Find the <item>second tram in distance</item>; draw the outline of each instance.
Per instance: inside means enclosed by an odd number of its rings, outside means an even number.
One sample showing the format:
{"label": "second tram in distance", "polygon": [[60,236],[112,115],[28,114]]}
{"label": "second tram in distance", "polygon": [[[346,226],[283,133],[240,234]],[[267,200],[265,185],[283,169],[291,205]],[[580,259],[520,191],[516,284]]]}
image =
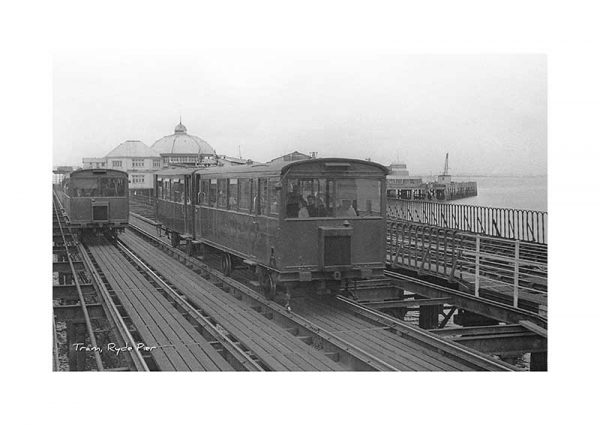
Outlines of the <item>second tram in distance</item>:
{"label": "second tram in distance", "polygon": [[128,183],[128,174],[122,171],[109,169],[84,169],[71,172],[69,176],[63,180],[59,188],[58,196],[68,218],[69,225],[75,234],[94,233],[105,233],[113,238],[117,232],[121,232],[128,226],[129,212]]}
{"label": "second tram in distance", "polygon": [[300,285],[315,285],[319,289],[339,289],[341,284],[357,279],[383,276],[385,260],[385,237],[386,233],[385,212],[385,177],[388,171],[386,167],[369,161],[335,158],[320,158],[286,163],[215,167],[198,169],[167,169],[155,173],[155,216],[171,237],[173,246],[179,245],[182,239],[187,240],[191,247],[199,243],[220,251],[223,272],[228,276],[234,267],[245,265],[255,269],[260,283],[268,296],[273,297],[278,287],[284,287],[288,295],[291,288]]}

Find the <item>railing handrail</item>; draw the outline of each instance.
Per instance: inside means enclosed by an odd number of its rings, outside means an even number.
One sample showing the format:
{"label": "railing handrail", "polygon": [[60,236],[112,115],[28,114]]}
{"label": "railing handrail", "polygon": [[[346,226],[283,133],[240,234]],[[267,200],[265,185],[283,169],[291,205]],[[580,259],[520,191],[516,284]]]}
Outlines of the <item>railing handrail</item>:
{"label": "railing handrail", "polygon": [[396,200],[388,203],[387,214],[389,219],[403,219],[426,224],[466,231],[484,236],[488,235],[538,244],[546,244],[548,215],[546,211],[479,206],[464,204],[443,203],[418,200]]}

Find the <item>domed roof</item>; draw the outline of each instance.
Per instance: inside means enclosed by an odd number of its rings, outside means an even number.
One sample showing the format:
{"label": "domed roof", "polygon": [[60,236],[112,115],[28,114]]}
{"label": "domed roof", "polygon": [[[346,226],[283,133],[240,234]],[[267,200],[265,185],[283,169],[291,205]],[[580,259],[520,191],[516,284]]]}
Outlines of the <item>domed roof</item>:
{"label": "domed roof", "polygon": [[174,134],[181,133],[187,133],[187,128],[180,122],[175,128],[174,132],[176,133]]}
{"label": "domed roof", "polygon": [[196,155],[200,154],[209,155],[216,155],[215,150],[205,141],[199,137],[187,134],[187,129],[181,122],[175,127],[174,134],[164,137],[156,141],[152,146],[153,150],[161,154],[181,154]]}

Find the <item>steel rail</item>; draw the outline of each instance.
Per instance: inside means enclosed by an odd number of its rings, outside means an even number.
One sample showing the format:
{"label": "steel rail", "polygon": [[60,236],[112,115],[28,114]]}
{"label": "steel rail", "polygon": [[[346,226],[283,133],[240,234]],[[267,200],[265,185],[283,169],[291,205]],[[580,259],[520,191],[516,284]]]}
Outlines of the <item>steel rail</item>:
{"label": "steel rail", "polygon": [[[63,226],[62,226],[60,217],[56,203],[53,203],[54,211],[58,221],[57,221],[65,247],[66,256],[70,266],[83,313],[88,334],[92,346],[96,347],[98,346],[92,326],[87,307],[76,271],[68,248],[65,232]],[[98,370],[101,371],[104,369],[100,355],[98,351],[94,350],[93,353]],[[56,202],[59,202],[55,194],[54,194]]]}
{"label": "steel rail", "polygon": [[215,340],[216,340],[243,366],[249,371],[263,371],[266,370],[256,362],[233,341],[218,330],[216,326],[211,323],[202,315],[186,300],[179,294],[162,278],[155,273],[153,269],[148,266],[145,261],[140,258],[121,241],[117,241],[117,246],[121,249],[133,260],[149,274],[155,282],[156,282],[172,296],[174,300],[184,307]]}
{"label": "steel rail", "polygon": [[429,332],[413,326],[360,304],[343,296],[339,295],[335,298],[344,304],[349,310],[382,326],[386,326],[396,332],[412,338],[422,344],[428,345],[434,349],[440,351],[453,357],[460,361],[467,361],[469,365],[486,370],[509,371],[515,370],[503,362],[498,361],[474,351],[468,349],[455,343],[433,335]]}
{"label": "steel rail", "polygon": [[129,214],[140,220],[152,225],[156,225],[159,223],[157,223],[151,219],[137,213],[131,212]]}
{"label": "steel rail", "polygon": [[179,251],[130,222],[129,228],[139,233],[158,244],[168,251],[175,253],[180,256],[185,256],[189,262],[195,263],[199,267],[223,284],[227,285],[242,293],[266,310],[276,314],[281,318],[302,329],[308,334],[328,342],[335,348],[344,352],[369,369],[383,371],[398,371],[398,369],[383,360],[330,332],[329,332],[306,319],[288,310],[276,303],[268,300],[254,290],[240,282],[213,269],[209,266],[195,258],[187,256],[185,253]]}
{"label": "steel rail", "polygon": [[[86,250],[82,250],[82,257],[92,275],[93,280],[94,279],[105,304],[108,308],[106,309],[111,317],[112,321],[116,324],[117,330],[124,341],[129,342],[131,347],[136,347],[136,341],[135,341],[117,308],[110,294]],[[150,371],[139,350],[134,350],[136,349],[127,352],[131,357],[133,364],[137,371]]]}
{"label": "steel rail", "polygon": [[53,371],[59,371],[60,369],[60,365],[58,355],[58,343],[56,327],[56,323],[53,316],[53,367]]}

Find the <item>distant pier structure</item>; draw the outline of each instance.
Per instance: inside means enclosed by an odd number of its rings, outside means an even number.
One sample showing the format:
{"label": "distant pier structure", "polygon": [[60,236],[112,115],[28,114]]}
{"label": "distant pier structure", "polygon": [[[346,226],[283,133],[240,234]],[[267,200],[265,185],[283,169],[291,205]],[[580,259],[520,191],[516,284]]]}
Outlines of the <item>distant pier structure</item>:
{"label": "distant pier structure", "polygon": [[417,200],[446,201],[477,196],[477,182],[456,182],[452,181],[448,165],[448,152],[445,159],[444,172],[437,176],[436,182],[423,182],[422,178],[410,177],[406,164],[397,161],[389,166],[390,173],[387,177],[387,196],[391,199]]}

